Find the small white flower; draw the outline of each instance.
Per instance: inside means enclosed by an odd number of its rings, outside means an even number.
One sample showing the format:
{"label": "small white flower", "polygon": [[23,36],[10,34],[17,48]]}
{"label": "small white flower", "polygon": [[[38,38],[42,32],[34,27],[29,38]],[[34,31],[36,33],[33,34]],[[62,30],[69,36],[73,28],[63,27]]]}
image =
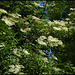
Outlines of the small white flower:
{"label": "small white flower", "polygon": [[31,54],[29,52],[24,49],[23,52],[28,55]]}
{"label": "small white flower", "polygon": [[66,20],[70,20],[70,18],[66,18]]}
{"label": "small white flower", "polygon": [[21,52],[17,50],[17,48],[15,48],[14,50],[13,48],[13,53],[19,57],[21,57],[20,53]]}
{"label": "small white flower", "polygon": [[56,58],[53,54],[51,57],[55,60],[58,60],[57,57]]}
{"label": "small white flower", "polygon": [[26,25],[30,23],[29,22],[25,22]]}

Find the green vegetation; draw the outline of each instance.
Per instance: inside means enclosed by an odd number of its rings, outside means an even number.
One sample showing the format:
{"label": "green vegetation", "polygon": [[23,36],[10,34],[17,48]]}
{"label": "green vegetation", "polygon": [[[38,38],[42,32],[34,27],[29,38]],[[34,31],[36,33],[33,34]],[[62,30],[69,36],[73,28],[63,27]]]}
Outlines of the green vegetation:
{"label": "green vegetation", "polygon": [[[32,74],[36,75],[36,74],[40,75],[45,74],[51,74],[49,75],[57,74],[61,75],[67,74],[71,74],[71,75],[75,73],[75,57],[74,59],[75,53],[75,21],[74,23],[75,17],[75,9],[74,7],[75,1],[64,1],[66,0],[60,1],[40,1],[44,4],[42,5],[38,4],[38,1],[6,1],[2,0],[4,1],[0,1],[0,75],[15,74],[31,75]],[[43,50],[48,50],[49,53],[49,49],[51,49],[54,55],[51,55],[51,58],[49,57],[47,52]],[[65,20],[63,21],[62,22],[62,17]],[[44,12],[47,11],[47,13]],[[49,20],[46,19],[49,18]],[[42,20],[45,19],[45,21]],[[64,13],[65,12],[67,13]]]}

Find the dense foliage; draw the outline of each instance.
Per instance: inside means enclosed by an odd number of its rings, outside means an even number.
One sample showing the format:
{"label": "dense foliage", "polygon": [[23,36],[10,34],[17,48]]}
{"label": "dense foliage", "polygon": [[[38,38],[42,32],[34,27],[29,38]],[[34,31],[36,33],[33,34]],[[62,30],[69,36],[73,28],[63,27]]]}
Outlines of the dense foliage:
{"label": "dense foliage", "polygon": [[[1,75],[8,74],[24,74],[22,75],[30,74],[28,75],[35,74],[74,74],[75,70],[75,62],[74,64],[75,58],[74,59],[75,54],[74,54],[75,52],[75,25],[74,27],[75,14],[74,1],[68,1],[68,2],[64,0],[61,2],[60,0],[59,2],[55,1],[41,1],[43,5],[38,4],[39,1],[11,1],[6,1],[2,0],[4,1],[0,1],[0,73]],[[52,53],[50,58],[48,54],[50,50],[50,48],[53,53],[53,55]],[[73,4],[73,5],[70,4],[74,3]],[[63,17],[64,21],[62,19]],[[43,20],[44,18],[45,20],[45,21]],[[49,20],[46,19],[48,18]],[[47,14],[46,12],[47,10]],[[67,13],[64,13],[65,12]]]}

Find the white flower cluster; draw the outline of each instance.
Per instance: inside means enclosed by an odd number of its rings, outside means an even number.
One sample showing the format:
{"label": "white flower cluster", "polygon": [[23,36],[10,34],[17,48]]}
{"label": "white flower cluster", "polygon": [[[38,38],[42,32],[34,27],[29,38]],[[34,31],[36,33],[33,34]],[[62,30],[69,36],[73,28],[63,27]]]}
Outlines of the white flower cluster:
{"label": "white flower cluster", "polygon": [[27,50],[23,49],[23,52],[28,55],[30,54]]}
{"label": "white flower cluster", "polygon": [[[48,21],[49,26],[51,26],[52,25],[54,30],[55,30],[62,31],[60,30],[68,31],[68,27],[67,29],[66,24],[68,24],[68,22],[60,21],[54,20],[54,22]],[[55,24],[59,26],[57,27],[55,27]]]}
{"label": "white flower cluster", "polygon": [[62,41],[57,39],[58,38],[53,38],[52,36],[48,36],[48,39],[47,39],[49,43],[50,46],[52,47],[60,45],[63,45]]}
{"label": "white flower cluster", "polygon": [[48,36],[48,38],[45,36],[40,36],[37,40],[37,42],[41,45],[47,46],[47,43],[43,42],[43,40],[47,39],[48,42],[51,47],[58,46],[59,45],[63,45],[62,41],[57,39],[58,38],[53,38],[52,36]]}
{"label": "white flower cluster", "polygon": [[0,47],[4,47],[5,46],[4,43],[0,43]]}
{"label": "white flower cluster", "polygon": [[6,13],[8,12],[3,9],[0,9],[0,16],[2,13]]}
{"label": "white flower cluster", "polygon": [[70,18],[66,18],[67,21],[71,19]]}
{"label": "white flower cluster", "polygon": [[38,17],[32,16],[32,19],[40,20]]}
{"label": "white flower cluster", "polygon": [[22,65],[16,64],[18,65],[10,65],[9,68],[10,66],[9,72],[11,72],[15,74],[16,74],[22,70],[20,69],[25,67]]}
{"label": "white flower cluster", "polygon": [[59,27],[53,27],[54,31],[55,30],[61,31],[61,28]]}
{"label": "white flower cluster", "polygon": [[48,38],[45,37],[47,36],[40,36],[37,40],[37,41],[40,45],[44,45],[46,46],[48,45],[44,42],[42,41]]}
{"label": "white flower cluster", "polygon": [[68,28],[66,27],[53,27],[54,30],[58,30],[59,31],[63,30],[68,31]]}
{"label": "white flower cluster", "polygon": [[15,25],[15,23],[19,22],[13,18],[4,16],[3,17],[1,20],[3,21],[9,26]]}
{"label": "white flower cluster", "polygon": [[52,57],[51,55],[52,59],[57,60],[59,59],[55,56],[53,54]]}
{"label": "white flower cluster", "polygon": [[54,22],[48,21],[49,26],[54,25]]}
{"label": "white flower cluster", "polygon": [[12,16],[13,18],[17,18],[21,17],[21,15],[17,13],[15,14],[10,14],[9,12],[9,16]]}
{"label": "white flower cluster", "polygon": [[64,25],[69,23],[68,22],[60,21],[54,20],[54,23],[57,24],[61,26],[66,26]]}
{"label": "white flower cluster", "polygon": [[19,52],[17,48],[15,48],[14,50],[13,48],[13,53],[19,57],[21,57],[20,50]]}
{"label": "white flower cluster", "polygon": [[70,8],[70,10],[75,10],[75,8]]}
{"label": "white flower cluster", "polygon": [[20,31],[23,32],[31,31],[31,28],[28,28],[28,27],[24,29],[22,28],[21,27]]}

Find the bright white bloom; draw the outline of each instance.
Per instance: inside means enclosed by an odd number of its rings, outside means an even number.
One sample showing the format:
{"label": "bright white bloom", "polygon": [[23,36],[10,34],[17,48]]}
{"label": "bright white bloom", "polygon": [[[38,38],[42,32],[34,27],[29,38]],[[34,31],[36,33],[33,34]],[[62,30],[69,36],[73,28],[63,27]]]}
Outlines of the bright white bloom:
{"label": "bright white bloom", "polygon": [[57,20],[59,21],[55,20],[54,19],[54,23],[62,26],[65,26],[65,22],[63,21],[61,21]]}
{"label": "bright white bloom", "polygon": [[15,74],[18,74],[16,73],[20,72],[21,68],[25,68],[24,67],[23,65],[10,65],[9,68],[10,66],[9,72],[11,72]]}
{"label": "bright white bloom", "polygon": [[47,46],[47,44],[45,42],[38,40],[38,43],[41,45]]}
{"label": "bright white bloom", "polygon": [[55,30],[61,31],[61,28],[57,27],[53,27],[54,31]]}
{"label": "bright white bloom", "polygon": [[49,26],[54,25],[54,22],[48,21]]}
{"label": "bright white bloom", "polygon": [[14,50],[13,48],[13,53],[19,57],[21,57],[20,53],[21,52],[17,50],[17,48],[15,48]]}
{"label": "bright white bloom", "polygon": [[48,42],[51,47],[61,45],[63,44],[62,41],[57,39],[58,38],[54,38],[51,36],[49,36],[47,40],[48,40]]}
{"label": "bright white bloom", "polygon": [[3,16],[3,18],[1,20],[3,21],[9,26],[15,25],[15,23],[19,22],[17,21],[12,18],[8,18],[10,17]]}
{"label": "bright white bloom", "polygon": [[57,57],[56,58],[53,54],[51,57],[55,60],[58,60]]}
{"label": "bright white bloom", "polygon": [[70,8],[70,10],[75,10],[75,8]]}
{"label": "bright white bloom", "polygon": [[44,36],[40,36],[37,40],[37,42],[41,45],[43,45],[47,46],[48,45],[44,42],[42,41],[46,39],[46,37]]}
{"label": "bright white bloom", "polygon": [[21,17],[21,15],[17,13],[15,14],[10,14],[9,12],[9,15],[15,18],[17,18]]}
{"label": "bright white bloom", "polygon": [[70,20],[70,18],[66,18],[66,20]]}
{"label": "bright white bloom", "polygon": [[59,21],[55,20],[54,21],[55,24],[59,24]]}
{"label": "bright white bloom", "polygon": [[24,49],[23,52],[28,55],[31,54],[29,52]]}
{"label": "bright white bloom", "polygon": [[59,24],[59,25],[64,26],[65,26],[65,22],[64,21],[60,21]]}
{"label": "bright white bloom", "polygon": [[68,31],[68,28],[66,27],[62,27],[62,30]]}
{"label": "bright white bloom", "polygon": [[34,16],[32,16],[32,19],[35,19],[40,20],[40,19]]}
{"label": "bright white bloom", "polygon": [[8,66],[10,67],[9,72],[14,72],[15,68],[15,66],[13,65]]}
{"label": "bright white bloom", "polygon": [[46,36],[40,36],[39,40],[43,40],[46,39]]}
{"label": "bright white bloom", "polygon": [[3,34],[6,34],[4,31]]}
{"label": "bright white bloom", "polygon": [[31,28],[28,28],[28,27],[24,29],[21,28],[20,31],[23,32],[31,31]]}
{"label": "bright white bloom", "polygon": [[4,47],[5,46],[4,43],[0,43],[0,47]]}
{"label": "bright white bloom", "polygon": [[0,14],[5,13],[6,13],[8,12],[3,9],[0,9]]}

